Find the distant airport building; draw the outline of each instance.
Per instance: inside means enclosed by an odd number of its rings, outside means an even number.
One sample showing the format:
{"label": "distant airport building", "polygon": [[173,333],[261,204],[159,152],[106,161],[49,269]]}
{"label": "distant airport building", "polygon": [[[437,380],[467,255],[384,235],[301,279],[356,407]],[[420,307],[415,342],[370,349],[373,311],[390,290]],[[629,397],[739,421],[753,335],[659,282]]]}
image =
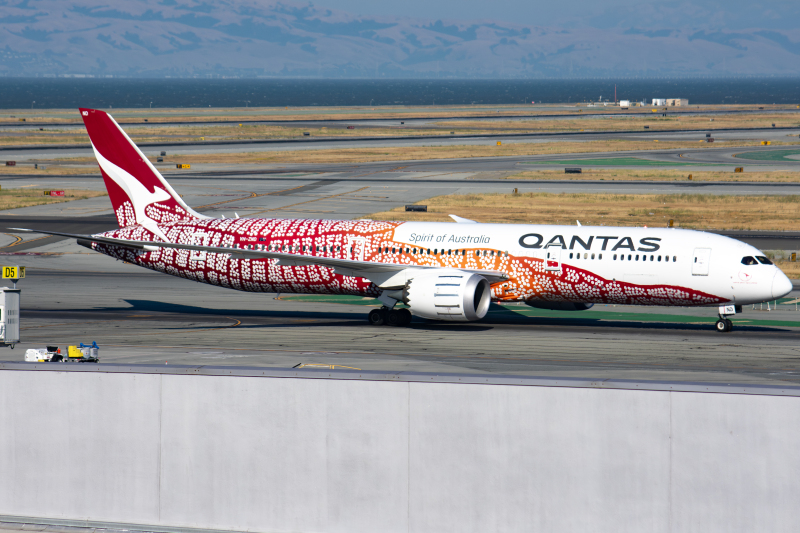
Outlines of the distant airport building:
{"label": "distant airport building", "polygon": [[621,108],[622,107],[629,107],[631,104],[632,103],[628,100],[620,100],[619,104]]}
{"label": "distant airport building", "polygon": [[689,103],[688,99],[667,99],[666,101],[666,105],[669,106],[687,106],[690,104]]}
{"label": "distant airport building", "polygon": [[655,106],[665,106],[667,101],[666,99],[652,99],[652,105]]}

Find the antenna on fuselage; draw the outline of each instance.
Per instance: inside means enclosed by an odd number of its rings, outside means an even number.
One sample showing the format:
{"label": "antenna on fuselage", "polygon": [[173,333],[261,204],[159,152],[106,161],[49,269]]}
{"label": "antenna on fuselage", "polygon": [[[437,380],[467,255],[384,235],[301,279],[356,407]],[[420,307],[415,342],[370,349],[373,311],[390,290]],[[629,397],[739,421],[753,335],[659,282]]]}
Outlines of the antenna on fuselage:
{"label": "antenna on fuselage", "polygon": [[579,220],[576,220],[577,226],[581,226],[581,224]]}

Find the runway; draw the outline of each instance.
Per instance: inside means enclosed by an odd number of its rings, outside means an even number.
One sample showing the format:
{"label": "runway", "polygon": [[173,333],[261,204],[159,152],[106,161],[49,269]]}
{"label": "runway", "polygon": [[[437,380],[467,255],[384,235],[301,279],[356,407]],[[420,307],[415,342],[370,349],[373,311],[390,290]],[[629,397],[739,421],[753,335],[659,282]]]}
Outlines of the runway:
{"label": "runway", "polygon": [[[335,149],[348,148],[394,148],[401,147],[494,145],[498,141],[505,143],[535,143],[603,141],[612,140],[651,141],[684,141],[697,142],[704,141],[707,133],[711,133],[717,142],[749,140],[780,142],[797,142],[800,137],[800,127],[727,130],[657,130],[595,132],[531,133],[508,133],[465,135],[392,136],[334,138],[322,137],[305,137],[289,139],[279,139],[212,141],[143,142],[138,144],[146,155],[156,155],[163,149],[174,155],[188,155],[202,153],[229,153]],[[43,147],[39,145],[21,146],[0,146],[0,153],[4,159],[23,161],[34,158],[45,159],[84,157],[94,156],[88,145],[54,145]]]}

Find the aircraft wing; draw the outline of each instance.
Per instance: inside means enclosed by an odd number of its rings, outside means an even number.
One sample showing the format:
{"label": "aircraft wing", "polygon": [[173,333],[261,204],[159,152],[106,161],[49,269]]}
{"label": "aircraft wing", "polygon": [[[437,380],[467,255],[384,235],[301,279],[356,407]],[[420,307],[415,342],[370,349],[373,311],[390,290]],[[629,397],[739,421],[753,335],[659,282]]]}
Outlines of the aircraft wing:
{"label": "aircraft wing", "polygon": [[[405,284],[404,274],[410,271],[438,269],[442,267],[370,262],[278,252],[174,243],[149,241],[138,241],[91,235],[74,234],[18,228],[8,228],[14,231],[36,233],[77,239],[79,243],[95,243],[122,247],[148,252],[163,249],[176,249],[223,254],[242,259],[278,259],[281,266],[307,266],[314,265],[332,268],[339,275],[366,278],[382,288],[401,286]],[[492,284],[507,280],[508,276],[504,272],[475,269],[457,269],[466,272],[474,273],[484,277]]]}

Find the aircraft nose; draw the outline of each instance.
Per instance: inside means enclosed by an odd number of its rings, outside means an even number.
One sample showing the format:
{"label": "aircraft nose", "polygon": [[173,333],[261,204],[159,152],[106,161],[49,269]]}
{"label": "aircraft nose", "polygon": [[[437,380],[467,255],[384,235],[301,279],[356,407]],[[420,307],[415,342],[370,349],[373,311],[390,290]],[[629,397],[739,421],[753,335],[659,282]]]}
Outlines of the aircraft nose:
{"label": "aircraft nose", "polygon": [[785,296],[791,292],[793,288],[792,282],[782,271],[778,270],[775,274],[772,285],[772,297],[775,299]]}

